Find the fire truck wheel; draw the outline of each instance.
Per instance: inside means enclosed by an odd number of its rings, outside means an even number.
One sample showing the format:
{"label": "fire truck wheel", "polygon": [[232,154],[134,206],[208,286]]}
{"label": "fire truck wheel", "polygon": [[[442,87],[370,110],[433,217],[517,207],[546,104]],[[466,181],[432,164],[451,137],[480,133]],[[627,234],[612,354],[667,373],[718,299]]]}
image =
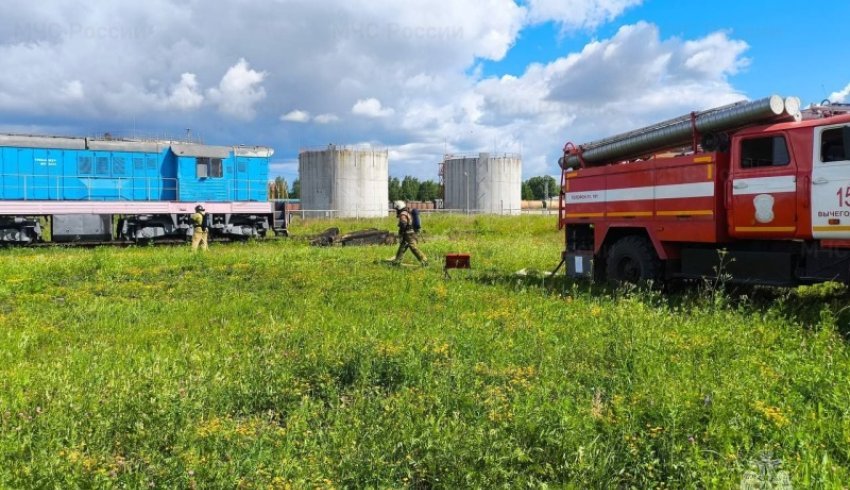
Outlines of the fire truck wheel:
{"label": "fire truck wheel", "polygon": [[620,239],[611,246],[608,254],[606,266],[607,277],[610,281],[619,283],[626,282],[634,284],[652,282],[657,283],[661,277],[661,271],[662,265],[650,241],[644,237],[636,236],[628,236]]}

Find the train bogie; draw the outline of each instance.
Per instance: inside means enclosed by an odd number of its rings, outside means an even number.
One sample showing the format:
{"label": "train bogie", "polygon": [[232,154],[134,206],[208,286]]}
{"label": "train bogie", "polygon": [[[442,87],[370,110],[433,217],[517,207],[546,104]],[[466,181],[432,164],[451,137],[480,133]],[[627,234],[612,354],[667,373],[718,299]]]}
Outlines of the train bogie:
{"label": "train bogie", "polygon": [[40,222],[36,219],[26,217],[14,216],[0,216],[0,244],[28,245],[40,240],[42,236],[42,230]]}

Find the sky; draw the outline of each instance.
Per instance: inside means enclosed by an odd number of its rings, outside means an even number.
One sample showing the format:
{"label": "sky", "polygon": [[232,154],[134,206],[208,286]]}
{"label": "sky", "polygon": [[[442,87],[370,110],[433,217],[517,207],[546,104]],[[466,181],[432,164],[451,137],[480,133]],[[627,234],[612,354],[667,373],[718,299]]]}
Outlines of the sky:
{"label": "sky", "polygon": [[435,179],[443,154],[521,153],[524,178],[557,172],[557,157],[566,142],[582,143],[680,115],[744,99],[755,99],[774,94],[799,96],[808,104],[827,99],[850,102],[850,67],[845,58],[850,36],[839,20],[850,18],[848,0],[791,1],[579,0],[151,0],[144,2],[122,0],[5,0],[0,23],[0,132],[78,136],[111,135],[180,138],[188,135],[216,145],[261,145],[275,148],[270,175],[296,179],[298,150],[332,144],[384,148],[390,151],[390,175]]}

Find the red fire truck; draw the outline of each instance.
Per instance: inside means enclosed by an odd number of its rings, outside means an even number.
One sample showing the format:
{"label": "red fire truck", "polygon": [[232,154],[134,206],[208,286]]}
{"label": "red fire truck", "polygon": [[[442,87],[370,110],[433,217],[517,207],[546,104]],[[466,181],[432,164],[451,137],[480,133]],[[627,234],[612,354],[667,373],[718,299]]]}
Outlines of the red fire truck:
{"label": "red fire truck", "polygon": [[733,282],[778,285],[805,284],[832,280],[850,282],[850,106],[822,104],[800,112],[799,99],[773,96],[755,102],[744,102],[696,113],[617,136],[579,146],[567,144],[560,162],[562,169],[559,222],[567,243],[563,256],[569,276],[635,282],[724,276]]}

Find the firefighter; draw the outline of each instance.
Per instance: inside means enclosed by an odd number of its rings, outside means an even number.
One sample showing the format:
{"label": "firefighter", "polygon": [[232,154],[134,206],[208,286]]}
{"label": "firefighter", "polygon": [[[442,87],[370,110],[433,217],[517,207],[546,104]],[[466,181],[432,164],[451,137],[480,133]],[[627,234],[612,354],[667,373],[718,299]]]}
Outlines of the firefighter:
{"label": "firefighter", "polygon": [[203,251],[208,251],[208,217],[202,204],[195,207],[195,213],[190,217],[193,225],[192,250],[197,251],[200,245]]}
{"label": "firefighter", "polygon": [[404,201],[398,200],[392,204],[397,213],[400,244],[395,258],[392,263],[394,265],[400,265],[404,254],[409,248],[424,268],[428,265],[427,257],[420,251],[417,245],[418,240],[416,232],[413,225],[413,219]]}

